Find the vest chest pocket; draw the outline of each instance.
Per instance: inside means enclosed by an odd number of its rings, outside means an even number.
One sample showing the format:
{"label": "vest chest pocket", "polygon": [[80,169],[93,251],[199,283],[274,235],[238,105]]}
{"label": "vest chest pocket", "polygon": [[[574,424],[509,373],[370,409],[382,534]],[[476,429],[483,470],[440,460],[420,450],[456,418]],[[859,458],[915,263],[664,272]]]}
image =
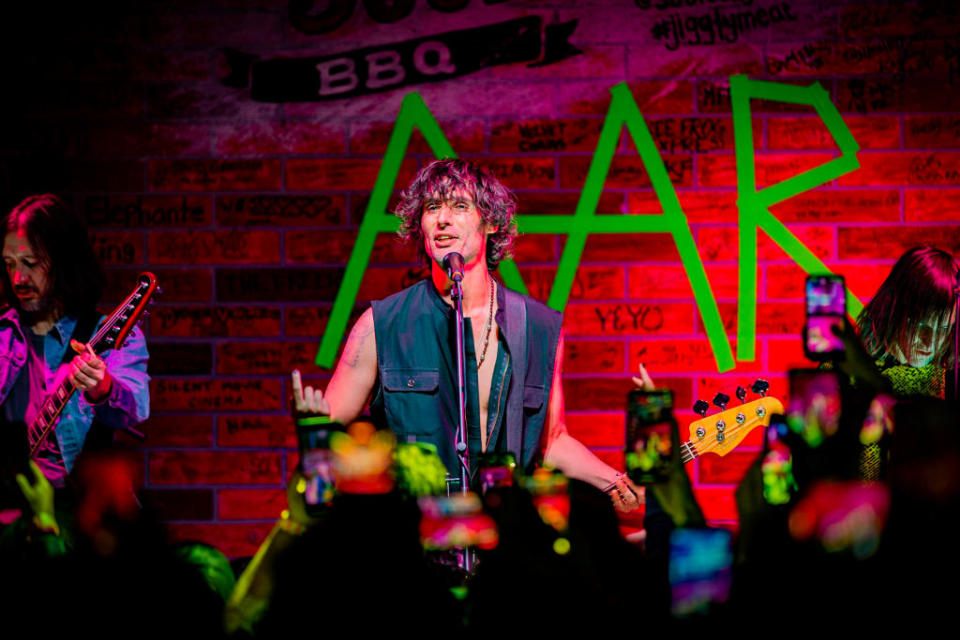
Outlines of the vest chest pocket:
{"label": "vest chest pocket", "polygon": [[383,376],[383,388],[389,392],[409,392],[432,393],[437,391],[439,384],[439,369],[385,369]]}
{"label": "vest chest pocket", "polygon": [[523,406],[525,414],[533,414],[538,412],[542,406],[544,398],[544,385],[524,384]]}
{"label": "vest chest pocket", "polygon": [[406,368],[404,369],[384,369],[382,384],[384,395],[384,405],[388,425],[402,443],[406,435],[417,434],[430,434],[438,431],[441,412],[439,396],[439,368]]}

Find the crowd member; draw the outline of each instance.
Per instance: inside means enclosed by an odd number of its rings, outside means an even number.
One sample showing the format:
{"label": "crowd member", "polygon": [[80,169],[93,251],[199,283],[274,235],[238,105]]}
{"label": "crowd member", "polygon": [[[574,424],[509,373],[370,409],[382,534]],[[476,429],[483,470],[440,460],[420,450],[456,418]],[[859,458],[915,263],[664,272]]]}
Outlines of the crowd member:
{"label": "crowd member", "polygon": [[435,445],[449,472],[456,476],[459,465],[455,445],[458,418],[451,290],[453,284],[443,264],[444,257],[455,252],[463,256],[463,294],[469,458],[472,466],[483,451],[510,451],[526,470],[540,459],[570,476],[602,489],[610,486],[610,497],[621,511],[638,508],[641,498],[628,478],[603,462],[566,431],[561,373],[564,349],[560,314],[531,299],[500,286],[491,274],[510,250],[516,234],[516,198],[490,173],[462,160],[436,160],[423,168],[403,195],[397,210],[403,236],[416,243],[430,263],[431,277],[372,305],[354,325],[326,393],[301,385],[298,371],[293,373],[295,407],[299,413],[325,414],[346,425],[360,414],[368,400],[375,419],[395,432],[399,442],[422,441]]}
{"label": "crowd member", "polygon": [[[62,200],[52,194],[27,197],[0,221],[4,233],[3,256],[3,288],[8,306],[0,310],[0,419],[28,424],[30,447],[36,447],[35,462],[56,489],[65,488],[67,479],[95,424],[103,426],[96,430],[112,436],[112,429],[128,428],[148,418],[149,400],[146,347],[142,334],[134,328],[124,346],[98,357],[86,343],[102,317],[95,309],[103,290],[103,274],[82,224]],[[66,378],[78,392],[69,399],[53,430],[41,441],[36,419],[43,402]]]}

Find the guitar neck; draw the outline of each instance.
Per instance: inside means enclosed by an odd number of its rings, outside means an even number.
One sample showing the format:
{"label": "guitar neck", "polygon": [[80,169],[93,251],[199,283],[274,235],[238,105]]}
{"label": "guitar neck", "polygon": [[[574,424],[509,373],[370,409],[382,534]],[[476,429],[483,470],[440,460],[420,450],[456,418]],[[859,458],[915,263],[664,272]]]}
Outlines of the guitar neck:
{"label": "guitar neck", "polygon": [[76,390],[72,383],[66,378],[57,388],[54,392],[46,397],[36,418],[33,423],[35,427],[41,427],[48,423],[52,423],[61,412]]}
{"label": "guitar neck", "polygon": [[30,426],[29,433],[39,433],[38,438],[31,447],[30,453],[31,458],[46,439],[61,412],[76,390],[72,383],[68,379],[64,379],[54,392],[46,396],[36,416]]}
{"label": "guitar neck", "polygon": [[691,440],[680,444],[680,458],[682,463],[685,464],[689,463],[697,457],[697,453]]}

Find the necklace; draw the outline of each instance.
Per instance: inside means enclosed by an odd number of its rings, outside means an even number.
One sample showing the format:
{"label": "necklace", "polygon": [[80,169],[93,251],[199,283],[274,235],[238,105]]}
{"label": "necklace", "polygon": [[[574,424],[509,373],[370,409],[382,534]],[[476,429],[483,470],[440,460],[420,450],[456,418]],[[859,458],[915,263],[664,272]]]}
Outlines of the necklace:
{"label": "necklace", "polygon": [[482,366],[487,353],[492,326],[494,295],[494,280],[491,276],[490,300],[488,318],[485,329],[485,337],[482,352],[478,361],[478,369]]}

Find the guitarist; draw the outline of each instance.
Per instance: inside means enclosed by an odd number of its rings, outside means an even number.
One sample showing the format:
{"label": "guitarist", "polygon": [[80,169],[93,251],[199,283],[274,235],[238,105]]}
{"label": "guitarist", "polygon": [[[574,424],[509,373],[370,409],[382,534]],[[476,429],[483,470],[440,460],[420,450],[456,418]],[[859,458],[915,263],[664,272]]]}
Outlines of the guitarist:
{"label": "guitarist", "polygon": [[[0,307],[0,422],[27,424],[29,447],[36,445],[42,431],[36,427],[37,414],[45,398],[67,378],[76,390],[32,459],[55,488],[65,488],[67,478],[91,433],[102,431],[112,438],[112,429],[131,427],[148,418],[149,400],[146,345],[142,333],[134,328],[122,349],[108,351],[100,358],[86,343],[103,317],[94,310],[103,290],[103,275],[83,225],[61,199],[52,195],[29,196],[2,219],[4,264],[2,291],[7,306]],[[1,428],[16,428],[10,424],[1,424]]]}

